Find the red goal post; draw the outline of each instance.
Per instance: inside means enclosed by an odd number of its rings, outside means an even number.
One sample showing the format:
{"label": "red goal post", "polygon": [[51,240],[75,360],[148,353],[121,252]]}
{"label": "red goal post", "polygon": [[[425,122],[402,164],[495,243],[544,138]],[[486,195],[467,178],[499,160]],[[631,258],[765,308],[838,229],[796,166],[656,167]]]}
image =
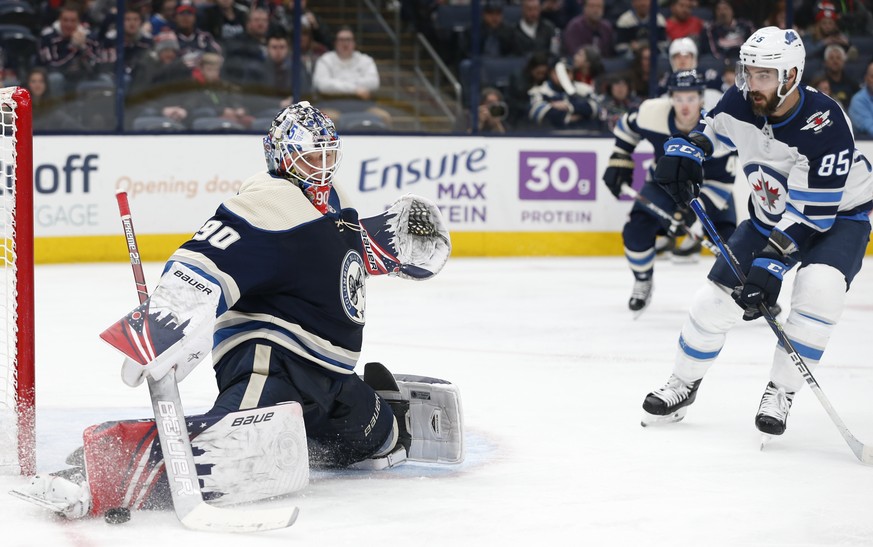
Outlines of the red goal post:
{"label": "red goal post", "polygon": [[0,382],[0,473],[19,473],[29,475],[35,473],[35,395],[34,344],[33,201],[32,116],[30,95],[25,89],[17,87],[0,88],[0,165],[3,181],[0,185],[0,230],[0,263],[4,277],[0,285]]}

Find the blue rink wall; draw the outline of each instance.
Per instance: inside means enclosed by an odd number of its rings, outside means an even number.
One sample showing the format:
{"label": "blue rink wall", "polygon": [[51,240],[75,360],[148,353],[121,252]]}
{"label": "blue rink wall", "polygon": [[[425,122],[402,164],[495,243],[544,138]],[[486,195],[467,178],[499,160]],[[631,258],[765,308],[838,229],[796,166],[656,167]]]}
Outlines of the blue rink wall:
{"label": "blue rink wall", "polygon": [[[613,198],[600,181],[613,145],[612,139],[566,138],[496,138],[456,136],[391,136],[345,136],[342,163],[334,183],[342,190],[345,203],[352,204],[364,217],[379,213],[401,194],[414,193],[432,200],[442,211],[452,233],[453,256],[606,256],[623,254],[620,232],[632,202]],[[210,216],[221,201],[234,194],[247,177],[265,168],[260,135],[158,135],[154,136],[44,136],[34,137],[34,209],[35,255],[37,263],[124,261],[129,260],[114,197],[117,190],[127,190],[143,259],[162,262]],[[651,147],[644,142],[633,156],[636,163],[634,186],[638,188],[652,158]],[[739,178],[735,191],[739,213],[744,214],[749,185]],[[873,141],[858,142],[861,152],[873,159]]]}

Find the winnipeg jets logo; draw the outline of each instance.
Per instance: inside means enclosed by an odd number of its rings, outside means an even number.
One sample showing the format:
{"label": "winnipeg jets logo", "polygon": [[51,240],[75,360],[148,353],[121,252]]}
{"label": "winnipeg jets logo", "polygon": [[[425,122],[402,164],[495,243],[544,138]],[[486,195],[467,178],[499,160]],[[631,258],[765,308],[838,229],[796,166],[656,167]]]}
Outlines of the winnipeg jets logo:
{"label": "winnipeg jets logo", "polygon": [[341,269],[340,282],[340,295],[342,304],[347,316],[356,323],[364,325],[365,307],[366,303],[365,276],[364,264],[360,255],[354,251],[348,251],[344,257]]}
{"label": "winnipeg jets logo", "polygon": [[744,171],[751,188],[756,207],[762,210],[769,215],[779,216],[785,211],[787,197],[787,181],[786,177],[767,167],[757,164],[752,164],[745,167]]}
{"label": "winnipeg jets logo", "polygon": [[826,127],[833,124],[833,121],[829,119],[830,117],[830,110],[823,112],[820,111],[807,118],[806,123],[801,129],[800,131],[812,129],[817,134]]}

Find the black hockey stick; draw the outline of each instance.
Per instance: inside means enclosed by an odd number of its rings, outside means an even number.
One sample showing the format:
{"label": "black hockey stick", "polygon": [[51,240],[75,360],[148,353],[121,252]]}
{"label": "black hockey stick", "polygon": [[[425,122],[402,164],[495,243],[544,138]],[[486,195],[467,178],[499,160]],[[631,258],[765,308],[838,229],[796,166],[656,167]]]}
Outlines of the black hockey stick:
{"label": "black hockey stick", "polygon": [[[854,454],[862,463],[873,464],[873,448],[860,442],[849,430],[825,395],[817,381],[802,358],[794,347],[786,333],[765,304],[760,303],[758,309],[780,341],[789,357],[816,396]],[[712,222],[706,213],[701,202],[696,198],[689,203],[712,239],[721,251],[723,256],[740,283],[745,283],[746,278],[737,259],[725,242],[721,239]]]}
{"label": "black hockey stick", "polygon": [[718,247],[708,240],[699,236],[691,231],[683,222],[675,218],[646,197],[640,194],[630,186],[626,184],[622,186],[622,193],[632,198],[648,209],[657,216],[670,223],[673,229],[680,231],[695,242],[699,242],[708,250],[718,257],[721,253]]}
{"label": "black hockey stick", "polygon": [[[175,512],[182,524],[191,529],[221,532],[251,532],[285,528],[293,524],[298,516],[298,508],[293,506],[274,509],[249,509],[245,510],[215,507],[204,501],[195,467],[191,444],[175,376],[175,368],[157,381],[147,374],[147,381],[172,499]],[[147,300],[148,293],[126,192],[118,191],[116,196],[130,256],[140,304]]]}

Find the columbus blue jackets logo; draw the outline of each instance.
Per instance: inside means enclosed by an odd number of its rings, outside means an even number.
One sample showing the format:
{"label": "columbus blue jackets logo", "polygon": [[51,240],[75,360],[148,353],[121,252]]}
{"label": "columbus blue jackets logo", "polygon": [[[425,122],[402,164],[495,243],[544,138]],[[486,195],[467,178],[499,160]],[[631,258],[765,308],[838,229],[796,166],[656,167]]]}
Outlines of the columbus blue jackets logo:
{"label": "columbus blue jackets logo", "polygon": [[346,315],[354,322],[363,325],[365,321],[365,310],[366,302],[365,279],[366,275],[362,258],[356,251],[349,251],[345,255],[341,269],[340,288],[340,295]]}
{"label": "columbus blue jackets logo", "polygon": [[787,199],[787,178],[783,175],[766,166],[755,164],[745,165],[744,172],[749,182],[755,205],[769,215],[779,216],[785,211]]}
{"label": "columbus blue jackets logo", "polygon": [[830,110],[822,112],[820,111],[807,118],[806,123],[801,129],[801,131],[810,129],[816,134],[817,134],[826,127],[833,124],[833,122],[830,118]]}

